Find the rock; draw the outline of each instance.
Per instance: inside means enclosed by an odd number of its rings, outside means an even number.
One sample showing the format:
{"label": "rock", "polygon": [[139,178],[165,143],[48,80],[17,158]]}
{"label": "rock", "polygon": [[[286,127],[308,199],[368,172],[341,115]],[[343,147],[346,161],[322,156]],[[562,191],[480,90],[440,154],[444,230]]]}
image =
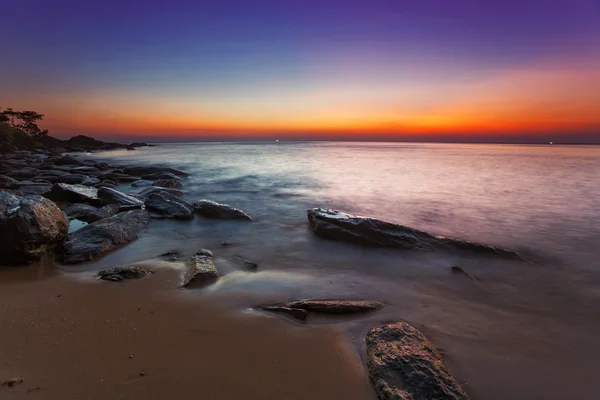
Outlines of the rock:
{"label": "rock", "polygon": [[176,175],[172,173],[162,171],[164,172],[157,172],[149,174],[143,175],[140,179],[146,180],[150,180],[152,181],[164,179],[170,179],[179,180],[180,178]]}
{"label": "rock", "polygon": [[83,185],[89,186],[93,186],[97,184],[101,183],[100,179],[94,177],[90,177],[90,178],[85,179],[80,183]]}
{"label": "rock", "polygon": [[403,322],[399,322],[370,330],[366,338],[369,375],[379,400],[468,400],[467,396],[449,372],[439,352],[421,333],[409,324]]}
{"label": "rock", "polygon": [[156,187],[152,186],[154,187],[149,187],[139,192],[138,195],[140,198],[144,199],[148,198],[151,194],[156,193],[168,193],[175,196],[179,197],[183,197],[184,196],[184,192],[180,190],[167,188]]}
{"label": "rock", "polygon": [[98,188],[98,197],[102,199],[105,204],[117,204],[123,209],[128,209],[143,208],[144,202],[134,197],[121,192],[111,188],[106,187]]}
{"label": "rock", "polygon": [[94,205],[102,205],[102,201],[98,196],[98,189],[91,187],[80,185],[73,185],[62,183],[56,183],[51,188],[49,192],[44,195],[46,197],[54,201],[76,203],[80,202],[87,203]]}
{"label": "rock", "polygon": [[[156,173],[164,172],[168,172],[178,176],[183,177],[187,176],[188,174],[182,171],[175,169],[166,167],[146,166],[135,166],[131,167],[124,167],[124,173],[135,176],[142,176],[151,174]],[[161,179],[160,177],[155,179]]]}
{"label": "rock", "polygon": [[100,169],[96,167],[92,166],[80,166],[71,169],[70,172],[76,174],[82,174],[95,175],[101,173]]}
{"label": "rock", "polygon": [[376,310],[384,307],[384,304],[380,302],[371,300],[299,300],[286,303],[285,307],[301,309],[312,312],[336,314],[357,313]]}
{"label": "rock", "polygon": [[152,185],[155,186],[159,187],[168,188],[180,189],[183,187],[180,181],[175,179],[160,179],[155,181]]}
{"label": "rock", "polygon": [[133,210],[131,211],[119,213],[109,218],[97,221],[84,227],[70,234],[62,247],[62,261],[66,264],[73,264],[91,260],[103,254],[114,250],[136,239],[140,230],[144,228],[149,221],[149,213],[143,210]]}
{"label": "rock", "polygon": [[240,256],[235,256],[235,258],[236,258],[242,262],[246,268],[253,270],[255,270],[258,268],[258,264],[255,263],[247,260]]}
{"label": "rock", "polygon": [[68,175],[63,175],[56,178],[55,182],[59,183],[76,184],[81,184],[84,180],[88,179],[88,175],[76,174],[66,174]]}
{"label": "rock", "polygon": [[123,267],[117,267],[101,270],[98,274],[100,279],[104,280],[115,281],[121,281],[125,279],[140,279],[149,275],[153,273],[141,267],[133,266],[125,266]]}
{"label": "rock", "polygon": [[25,167],[20,169],[7,172],[6,175],[12,178],[19,179],[29,179],[35,177],[39,174],[39,170],[35,168],[27,167]]}
{"label": "rock", "polygon": [[131,151],[135,150],[137,149],[133,146],[130,145],[126,147],[126,150]]}
{"label": "rock", "polygon": [[451,272],[456,275],[460,275],[468,278],[472,280],[478,280],[459,266],[452,266],[451,268]]}
{"label": "rock", "polygon": [[130,185],[133,187],[146,187],[151,186],[153,185],[153,181],[147,180],[137,180]]}
{"label": "rock", "polygon": [[18,183],[19,182],[15,179],[5,175],[0,175],[0,189],[10,189],[16,187]]}
{"label": "rock", "polygon": [[2,240],[0,247],[0,264],[15,265],[28,263],[38,259],[52,246],[65,238],[68,230],[68,219],[55,203],[39,195],[19,197],[4,191],[0,191],[0,236]]}
{"label": "rock", "polygon": [[65,212],[69,218],[74,219],[80,220],[85,222],[90,223],[103,219],[108,218],[116,214],[119,210],[119,205],[115,204],[108,205],[101,208],[97,208],[87,204],[73,204],[66,209]]}
{"label": "rock", "polygon": [[163,192],[161,193],[151,193],[146,199],[144,203],[148,210],[162,214],[170,218],[181,219],[187,219],[185,220],[193,219],[193,207],[182,199],[174,195],[167,192]]}
{"label": "rock", "polygon": [[147,147],[148,145],[147,143],[139,142],[134,142],[129,145],[132,147]]}
{"label": "rock", "polygon": [[298,320],[305,321],[308,315],[308,311],[301,309],[293,308],[282,306],[276,306],[265,306],[257,307],[257,309],[277,313],[281,313],[286,314]]}
{"label": "rock", "polygon": [[194,204],[194,211],[200,215],[208,218],[231,219],[247,220],[252,221],[251,217],[243,211],[226,204],[219,203],[209,200],[200,200]]}
{"label": "rock", "polygon": [[66,165],[74,165],[83,166],[84,164],[82,161],[78,160],[73,157],[66,155],[67,156],[62,156],[62,157],[55,160],[53,164],[61,166]]}
{"label": "rock", "polygon": [[130,183],[138,180],[137,178],[126,174],[114,172],[106,174],[103,174],[99,176],[103,179],[109,179],[117,181],[120,183]]}
{"label": "rock", "polygon": [[50,191],[52,186],[51,184],[47,184],[35,182],[29,182],[25,185],[21,185],[18,187],[18,191],[22,196],[31,195],[44,195]]}
{"label": "rock", "polygon": [[219,278],[219,275],[214,264],[214,256],[212,251],[204,249],[197,250],[197,252],[186,264],[186,272],[184,276],[183,287],[201,286],[211,282]]}
{"label": "rock", "polygon": [[511,251],[487,245],[432,235],[422,231],[372,218],[358,216],[335,210],[316,208],[308,210],[308,218],[314,233],[321,237],[366,245],[390,247],[405,249],[429,250],[438,249],[457,249],[494,255],[510,258],[522,258],[518,253]]}

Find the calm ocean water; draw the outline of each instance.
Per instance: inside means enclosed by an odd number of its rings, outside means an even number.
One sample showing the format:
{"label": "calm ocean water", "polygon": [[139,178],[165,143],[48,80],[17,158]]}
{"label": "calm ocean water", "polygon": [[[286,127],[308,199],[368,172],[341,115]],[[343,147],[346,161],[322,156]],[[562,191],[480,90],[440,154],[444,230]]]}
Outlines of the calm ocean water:
{"label": "calm ocean water", "polygon": [[[600,173],[600,146],[563,146],[376,143],[274,142],[266,143],[202,143],[164,144],[135,151],[117,151],[89,155],[118,164],[165,164],[191,173],[184,185],[189,202],[205,198],[241,207],[257,220],[253,223],[216,221],[197,218],[192,221],[153,221],[138,241],[89,265],[77,267],[78,271],[143,260],[174,248],[191,255],[199,247],[213,249],[222,279],[205,290],[181,296],[207,298],[226,308],[242,310],[260,303],[300,298],[371,298],[387,302],[383,312],[361,318],[340,321],[359,348],[367,328],[387,320],[406,320],[420,327],[445,353],[452,370],[465,379],[468,390],[478,398],[600,398],[600,388],[583,383],[593,381],[596,361],[600,355]],[[306,209],[321,206],[376,217],[434,233],[519,250],[533,260],[529,263],[493,259],[467,254],[423,253],[366,248],[316,238],[308,228]],[[238,255],[259,263],[259,273],[246,272],[239,266]],[[452,265],[459,265],[474,277],[475,281],[449,272]],[[137,192],[129,186],[122,186],[123,191]]]}

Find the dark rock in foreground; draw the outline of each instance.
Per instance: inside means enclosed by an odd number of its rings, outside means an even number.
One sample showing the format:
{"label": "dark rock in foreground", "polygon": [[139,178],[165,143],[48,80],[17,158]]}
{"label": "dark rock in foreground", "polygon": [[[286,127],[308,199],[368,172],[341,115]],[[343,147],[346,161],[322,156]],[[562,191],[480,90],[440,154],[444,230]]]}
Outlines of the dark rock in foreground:
{"label": "dark rock in foreground", "polygon": [[53,185],[48,193],[44,194],[44,196],[54,201],[77,203],[81,202],[99,206],[102,205],[102,201],[98,196],[98,189],[82,185],[73,185],[62,183],[57,183]]}
{"label": "dark rock in foreground", "polygon": [[262,306],[257,309],[261,310],[277,313],[285,314],[290,316],[301,321],[305,321],[308,316],[308,311],[301,309],[282,306]]}
{"label": "dark rock in foreground", "polygon": [[38,195],[19,197],[4,191],[0,191],[0,236],[3,240],[0,244],[0,263],[6,265],[15,265],[28,263],[37,260],[47,251],[48,247],[57,243],[64,239],[67,234],[69,224],[65,215],[54,202]]}
{"label": "dark rock in foreground", "polygon": [[200,249],[195,255],[191,257],[186,264],[186,270],[182,286],[184,287],[203,286],[219,278],[219,275],[214,264],[214,256],[211,250]]}
{"label": "dark rock in foreground", "polygon": [[75,219],[90,223],[103,219],[108,218],[116,214],[119,210],[119,206],[115,204],[108,205],[101,208],[97,208],[93,206],[86,204],[74,204],[69,206],[65,211],[69,218]]}
{"label": "dark rock in foreground", "polygon": [[188,220],[193,218],[193,207],[182,199],[168,192],[163,192],[161,193],[153,193],[149,195],[144,204],[148,210],[159,213],[169,218],[182,219]]}
{"label": "dark rock in foreground", "polygon": [[313,230],[317,235],[325,238],[366,245],[391,247],[403,249],[414,249],[425,250],[449,248],[496,255],[510,258],[523,259],[518,253],[492,246],[432,235],[422,231],[372,218],[358,216],[335,210],[316,208],[308,210],[308,219]]}
{"label": "dark rock in foreground", "polygon": [[417,330],[407,323],[399,322],[370,330],[366,338],[367,348],[367,364],[371,381],[380,400],[468,400],[467,396],[449,372],[441,356],[435,347]]}
{"label": "dark rock in foreground", "polygon": [[123,267],[117,267],[101,270],[98,274],[100,279],[104,280],[113,281],[121,281],[127,279],[140,279],[149,275],[153,273],[152,272],[140,267],[134,266],[125,266]]}
{"label": "dark rock in foreground", "polygon": [[146,226],[149,220],[149,212],[142,210],[131,210],[133,211],[124,212],[117,214],[109,218],[98,221],[84,227],[70,234],[62,247],[62,261],[66,264],[73,264],[91,260],[103,254],[114,250],[136,239],[140,230]]}
{"label": "dark rock in foreground", "polygon": [[116,190],[111,188],[106,187],[98,188],[98,197],[102,199],[105,204],[115,204],[119,205],[123,209],[130,209],[143,208],[144,203],[139,199]]}
{"label": "dark rock in foreground", "polygon": [[17,180],[8,176],[4,175],[0,175],[0,189],[10,189],[17,186],[18,182]]}
{"label": "dark rock in foreground", "polygon": [[243,211],[229,205],[219,203],[209,200],[200,200],[193,205],[196,213],[207,218],[230,219],[248,220],[252,221],[251,217]]}
{"label": "dark rock in foreground", "polygon": [[284,306],[291,308],[303,309],[312,312],[336,314],[355,313],[377,310],[385,306],[381,302],[370,300],[300,300],[288,303]]}

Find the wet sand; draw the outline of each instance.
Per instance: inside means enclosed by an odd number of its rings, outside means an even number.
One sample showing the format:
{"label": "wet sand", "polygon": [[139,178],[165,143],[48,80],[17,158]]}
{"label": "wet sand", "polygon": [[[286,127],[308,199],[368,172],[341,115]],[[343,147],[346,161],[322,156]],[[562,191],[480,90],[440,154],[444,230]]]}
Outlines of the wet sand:
{"label": "wet sand", "polygon": [[81,283],[59,273],[44,276],[40,264],[27,267],[0,269],[0,324],[2,335],[0,343],[0,378],[23,377],[24,382],[13,387],[0,386],[0,399],[34,398],[47,399],[155,399],[176,398],[235,399],[375,399],[374,395],[356,351],[347,339],[344,331],[333,326],[297,326],[277,318],[240,313],[233,314],[212,306],[206,301],[188,301],[172,294],[180,276],[176,270],[161,269],[159,273],[138,281],[128,281],[124,284],[87,279]]}

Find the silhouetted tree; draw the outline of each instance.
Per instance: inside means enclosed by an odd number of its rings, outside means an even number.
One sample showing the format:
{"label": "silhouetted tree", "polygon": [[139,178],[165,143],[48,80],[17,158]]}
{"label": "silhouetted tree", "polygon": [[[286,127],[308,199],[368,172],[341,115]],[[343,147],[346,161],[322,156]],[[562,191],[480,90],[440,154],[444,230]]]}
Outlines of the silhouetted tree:
{"label": "silhouetted tree", "polygon": [[48,130],[41,130],[35,122],[43,119],[44,115],[33,111],[15,111],[11,108],[7,108],[6,110],[0,112],[0,122],[6,122],[12,127],[20,130],[26,133],[36,139],[40,139],[48,135]]}

